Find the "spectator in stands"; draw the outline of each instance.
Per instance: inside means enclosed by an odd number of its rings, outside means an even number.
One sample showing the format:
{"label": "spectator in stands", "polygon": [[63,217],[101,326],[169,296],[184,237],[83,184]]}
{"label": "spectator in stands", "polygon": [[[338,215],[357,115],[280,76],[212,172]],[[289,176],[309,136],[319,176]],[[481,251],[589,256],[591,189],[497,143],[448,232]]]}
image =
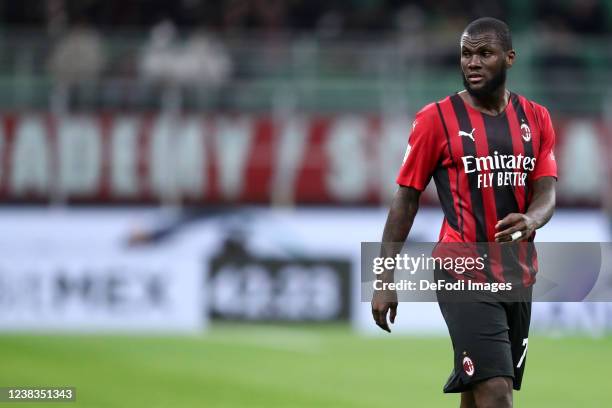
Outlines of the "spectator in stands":
{"label": "spectator in stands", "polygon": [[145,79],[166,84],[194,86],[219,86],[227,80],[231,72],[232,65],[228,54],[224,47],[211,35],[203,31],[198,31],[191,36],[184,45],[177,44],[177,30],[170,21],[165,21],[152,28],[150,39],[143,52],[140,67],[141,73]]}
{"label": "spectator in stands", "polygon": [[164,84],[177,82],[176,73],[175,73],[179,55],[179,51],[176,45],[177,30],[172,22],[168,20],[164,20],[153,27],[151,31],[149,41],[144,47],[140,64],[140,72],[144,79],[150,81]]}
{"label": "spectator in stands", "polygon": [[217,87],[223,84],[228,79],[232,69],[232,63],[228,53],[220,42],[216,40],[214,36],[204,31],[197,31],[188,40],[181,51],[176,73],[178,81],[186,85],[193,84],[205,87]]}
{"label": "spectator in stands", "polygon": [[57,85],[58,93],[63,95],[63,103],[67,106],[72,96],[76,96],[79,92],[79,88],[83,91],[92,90],[91,84],[96,82],[104,68],[106,59],[104,47],[101,39],[96,30],[88,25],[83,19],[79,19],[72,29],[63,37],[59,41],[51,55],[48,64],[49,70]]}

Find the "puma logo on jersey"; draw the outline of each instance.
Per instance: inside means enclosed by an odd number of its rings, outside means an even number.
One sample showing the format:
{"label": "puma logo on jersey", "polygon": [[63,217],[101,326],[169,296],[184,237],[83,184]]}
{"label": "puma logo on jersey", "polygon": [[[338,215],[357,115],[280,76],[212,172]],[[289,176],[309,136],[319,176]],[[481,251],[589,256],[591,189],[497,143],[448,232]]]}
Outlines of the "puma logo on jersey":
{"label": "puma logo on jersey", "polygon": [[475,141],[473,134],[475,130],[475,128],[473,128],[471,132],[467,132],[459,130],[458,135],[459,137],[464,136],[470,138],[474,143]]}
{"label": "puma logo on jersey", "polygon": [[403,160],[403,163],[405,163],[409,155],[411,149],[411,145],[409,144],[408,143]]}

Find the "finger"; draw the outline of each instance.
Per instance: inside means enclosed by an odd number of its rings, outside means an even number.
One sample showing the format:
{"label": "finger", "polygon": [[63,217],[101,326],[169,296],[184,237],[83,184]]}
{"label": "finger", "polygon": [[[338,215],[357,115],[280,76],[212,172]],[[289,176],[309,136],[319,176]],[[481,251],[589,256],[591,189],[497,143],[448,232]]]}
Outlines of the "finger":
{"label": "finger", "polygon": [[372,309],[372,316],[375,322],[378,323],[378,311],[374,309]]}
{"label": "finger", "polygon": [[504,243],[510,242],[512,239],[510,234],[502,234],[498,235],[496,234],[495,238],[495,242]]}
{"label": "finger", "polygon": [[376,324],[382,329],[385,330],[385,331],[390,333],[391,331],[388,325],[384,319],[383,318],[383,322],[381,324],[380,322]]}
{"label": "finger", "polygon": [[513,244],[514,244],[520,241],[520,239],[512,239],[512,237],[508,237],[510,238],[505,238],[502,240],[495,241],[498,243],[502,246],[507,246]]}
{"label": "finger", "polygon": [[501,220],[497,222],[496,227],[495,225],[496,230],[498,230],[509,225],[511,225],[521,220],[522,220],[522,218],[521,214],[514,213],[510,213],[512,214],[509,214]]}
{"label": "finger", "polygon": [[526,229],[522,231],[522,234],[520,238],[516,240],[515,241],[515,242],[519,242],[528,241],[532,235],[534,231]]}
{"label": "finger", "polygon": [[511,233],[512,234],[501,236],[503,237],[496,238],[496,242],[499,242],[503,244],[514,243],[521,242],[529,239],[529,234],[527,229],[522,229]]}
{"label": "finger", "polygon": [[520,231],[524,231],[526,228],[526,226],[524,222],[519,222],[519,223],[512,226],[502,231],[498,232],[495,234],[495,238],[498,238],[506,236],[510,237],[514,232]]}
{"label": "finger", "polygon": [[[521,239],[519,238],[515,239],[511,236],[513,235],[505,235],[495,239],[496,242],[504,244],[515,242],[516,242]],[[520,236],[523,237],[523,235]]]}
{"label": "finger", "polygon": [[376,324],[382,329],[388,332],[391,332],[388,326],[387,319],[386,320],[387,311],[386,307],[384,311],[378,311],[377,315]]}
{"label": "finger", "polygon": [[522,242],[528,240],[529,236],[526,234],[524,232],[520,238],[515,240],[514,242]]}
{"label": "finger", "polygon": [[389,319],[392,324],[394,324],[395,319],[397,312],[397,305],[392,305],[390,308]]}

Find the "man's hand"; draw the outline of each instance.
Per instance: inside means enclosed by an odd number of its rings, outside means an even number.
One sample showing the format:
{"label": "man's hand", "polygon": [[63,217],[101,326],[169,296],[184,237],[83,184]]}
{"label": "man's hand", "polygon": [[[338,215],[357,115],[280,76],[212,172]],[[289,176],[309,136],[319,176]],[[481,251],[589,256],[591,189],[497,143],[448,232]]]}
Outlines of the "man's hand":
{"label": "man's hand", "polygon": [[[533,197],[525,214],[519,213],[510,213],[496,224],[495,242],[501,242],[521,241],[529,239],[535,230],[543,226],[549,221],[553,214],[555,205],[555,190],[556,178],[549,176],[538,178],[533,183]],[[521,233],[521,237],[516,237],[518,231]],[[516,239],[512,239],[512,234],[515,234]]]}
{"label": "man's hand", "polygon": [[389,313],[389,320],[393,325],[397,312],[398,303],[396,291],[387,290],[383,291],[375,291],[373,297],[371,304],[372,308],[372,313],[374,320],[379,327],[387,332],[391,332],[387,320],[387,313]]}
{"label": "man's hand", "polygon": [[[526,214],[516,213],[511,213],[498,222],[495,227],[497,232],[495,235],[495,242],[510,242],[514,241],[516,242],[526,240],[531,236],[538,226],[535,220]],[[512,235],[517,232],[520,232],[520,237],[514,239]]]}

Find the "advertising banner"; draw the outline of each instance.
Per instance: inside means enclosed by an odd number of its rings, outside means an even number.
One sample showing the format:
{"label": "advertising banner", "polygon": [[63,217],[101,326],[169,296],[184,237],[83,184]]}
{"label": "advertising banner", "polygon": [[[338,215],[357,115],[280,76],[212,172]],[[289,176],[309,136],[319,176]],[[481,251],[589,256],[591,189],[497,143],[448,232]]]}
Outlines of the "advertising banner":
{"label": "advertising banner", "polygon": [[175,332],[196,331],[203,328],[204,320],[201,312],[202,292],[196,289],[201,286],[202,276],[197,264],[192,262],[183,262],[167,253],[140,255],[97,252],[85,258],[76,253],[57,257],[47,256],[36,259],[18,256],[7,256],[0,258],[0,330],[35,330],[122,331],[146,331]]}
{"label": "advertising banner", "polygon": [[[134,114],[128,115],[105,113],[56,117],[46,114],[8,113],[0,116],[0,203],[23,202],[116,203],[253,203],[375,204],[388,202],[396,188],[395,179],[406,149],[411,120],[408,116],[354,115],[294,115],[281,119],[265,115],[190,115]],[[559,169],[558,203],[573,205],[597,205],[601,200],[601,179],[607,170],[605,146],[610,142],[602,122],[577,118],[555,118],[557,137],[556,155]],[[424,203],[434,203],[438,198],[430,188],[423,197]]]}
{"label": "advertising banner", "polygon": [[[193,211],[141,209],[3,209],[0,213],[3,237],[0,242],[0,330],[52,331],[199,332],[210,319],[238,322],[334,322],[349,319],[359,332],[374,334],[382,331],[373,323],[369,297],[364,288],[373,288],[375,261],[366,262],[367,269],[361,266],[362,243],[379,241],[387,212],[385,208],[319,208],[279,209],[226,207]],[[592,262],[609,265],[610,252],[590,250],[600,244],[546,244],[553,241],[584,241],[603,242],[608,240],[607,222],[603,212],[558,210],[547,226],[538,232],[538,280],[555,285],[538,300],[576,300],[572,303],[534,302],[532,329],[551,333],[580,332],[598,333],[612,329],[612,309],[607,302],[580,302],[588,291],[592,300],[606,300],[608,292],[590,291],[609,283],[605,275],[589,275],[575,271],[576,261],[585,266]],[[414,335],[443,334],[446,330],[437,303],[426,302],[401,302],[394,328],[396,332]],[[439,210],[421,208],[411,229],[408,254],[423,260],[418,242],[436,242],[443,216]],[[423,272],[411,276],[428,279],[434,275]],[[547,250],[549,246],[564,249],[561,253]],[[580,285],[558,285],[562,282],[580,282]],[[580,279],[572,281],[572,274],[580,274]],[[362,281],[363,272],[370,274]]]}
{"label": "advertising banner", "polygon": [[150,211],[106,210],[61,211],[44,209],[12,210],[0,211],[0,223],[3,237],[0,242],[0,331],[13,331],[156,332],[187,333],[198,332],[206,326],[207,316],[203,311],[206,293],[201,290],[204,279],[199,253],[172,244],[148,247],[130,246],[130,236],[139,224],[156,214]]}

